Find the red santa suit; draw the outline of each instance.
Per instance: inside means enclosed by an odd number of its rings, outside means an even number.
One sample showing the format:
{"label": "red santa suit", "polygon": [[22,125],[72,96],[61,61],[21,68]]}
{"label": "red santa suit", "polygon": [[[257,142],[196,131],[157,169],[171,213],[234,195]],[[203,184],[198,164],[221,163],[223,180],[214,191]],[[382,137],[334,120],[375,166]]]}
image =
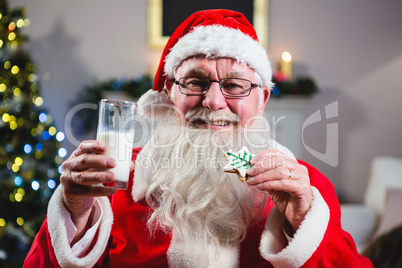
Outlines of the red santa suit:
{"label": "red santa suit", "polygon": [[[146,217],[150,210],[146,205],[133,201],[132,192],[133,176],[131,176],[128,190],[120,190],[110,198],[104,197],[98,198],[104,211],[95,239],[85,256],[75,257],[69,244],[64,223],[68,213],[63,206],[61,185],[56,191],[49,204],[48,216],[42,226],[24,263],[24,267],[168,267],[167,258],[167,252],[171,244],[171,237],[159,232],[151,237],[146,226]],[[341,228],[340,219],[340,207],[332,184],[325,176],[316,169],[303,161],[298,162],[308,168],[314,199],[310,210],[300,227],[291,239],[287,239],[283,230],[284,218],[278,211],[275,206],[271,207],[266,220],[252,225],[249,229],[245,239],[237,250],[229,250],[221,255],[221,267],[353,267],[372,267],[369,260],[358,254],[352,237]],[[175,254],[177,258],[175,267],[184,267],[182,264],[195,260],[180,259],[180,254]],[[188,259],[192,256],[182,256]],[[173,247],[180,248],[180,244]],[[137,152],[133,154],[134,160]]]}
{"label": "red santa suit", "polygon": [[[66,221],[70,217],[64,206],[61,186],[56,190],[49,203],[47,218],[36,237],[24,265],[26,267],[164,267],[169,265],[173,267],[193,267],[198,265],[196,254],[189,254],[182,249],[192,248],[192,241],[188,241],[184,244],[162,233],[151,236],[146,225],[146,218],[151,209],[139,201],[144,189],[133,187],[133,181],[141,179],[131,176],[128,190],[119,190],[114,196],[97,198],[103,214],[99,222],[94,239],[82,244],[85,250],[77,257],[70,245],[71,239],[68,235]],[[306,163],[298,161],[308,168],[313,196],[312,205],[301,225],[292,238],[286,237],[283,229],[285,218],[273,204],[269,205],[264,219],[251,225],[244,240],[238,246],[222,247],[217,261],[213,263],[212,267],[372,267],[370,261],[358,254],[352,237],[342,230],[340,220],[340,208],[334,188],[328,179],[316,169]],[[272,71],[264,48],[259,44],[255,31],[252,26],[242,14],[226,10],[209,10],[195,13],[179,26],[169,40],[163,53],[153,86],[155,92],[161,92],[167,78],[171,79],[177,67],[184,60],[189,57],[202,54],[206,57],[229,57],[249,66],[259,75],[263,86],[272,87]],[[139,103],[160,98],[165,103],[166,93],[141,99]],[[132,197],[132,190],[137,193]]]}

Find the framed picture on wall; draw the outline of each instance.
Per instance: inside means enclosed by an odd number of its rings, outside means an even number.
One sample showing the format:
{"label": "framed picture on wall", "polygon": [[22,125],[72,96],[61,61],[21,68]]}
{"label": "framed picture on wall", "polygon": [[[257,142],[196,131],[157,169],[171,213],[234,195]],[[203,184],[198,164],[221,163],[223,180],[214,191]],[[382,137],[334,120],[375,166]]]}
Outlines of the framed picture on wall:
{"label": "framed picture on wall", "polygon": [[253,24],[260,42],[266,48],[268,41],[268,0],[210,0],[194,1],[172,0],[148,0],[148,45],[153,48],[163,48],[167,42],[169,37],[177,27],[182,22],[193,13],[200,10],[211,9],[229,9],[243,13],[249,21]]}

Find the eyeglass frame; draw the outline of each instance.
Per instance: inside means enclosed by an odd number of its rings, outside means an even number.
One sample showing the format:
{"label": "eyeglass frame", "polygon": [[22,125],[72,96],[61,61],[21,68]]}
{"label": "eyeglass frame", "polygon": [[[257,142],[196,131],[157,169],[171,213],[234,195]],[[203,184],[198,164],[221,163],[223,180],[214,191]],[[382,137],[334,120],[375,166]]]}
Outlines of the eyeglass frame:
{"label": "eyeglass frame", "polygon": [[[178,85],[180,93],[187,96],[203,96],[209,91],[211,84],[211,83],[216,82],[214,83],[219,83],[219,87],[221,92],[223,96],[227,97],[236,98],[241,98],[248,97],[250,94],[252,89],[255,88],[262,87],[261,85],[254,83],[247,79],[241,78],[224,78],[217,80],[213,80],[206,77],[188,76],[190,77],[182,77],[177,80],[174,77],[174,85]],[[197,94],[193,94],[183,93],[180,86],[180,82],[179,81],[184,78],[195,78],[208,79],[209,83],[208,87],[203,93]],[[230,79],[237,79],[250,82],[250,88],[246,90],[248,90],[248,94],[246,95],[238,96],[225,94],[222,88],[223,87],[221,83],[221,81],[228,80]]]}

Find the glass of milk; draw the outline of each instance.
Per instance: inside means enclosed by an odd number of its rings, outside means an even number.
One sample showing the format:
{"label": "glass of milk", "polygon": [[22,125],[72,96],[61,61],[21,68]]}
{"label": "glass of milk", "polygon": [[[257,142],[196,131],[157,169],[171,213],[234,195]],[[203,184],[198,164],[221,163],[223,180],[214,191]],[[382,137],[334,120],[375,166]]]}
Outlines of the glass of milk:
{"label": "glass of milk", "polygon": [[107,147],[106,155],[113,158],[117,163],[116,167],[110,170],[115,173],[115,180],[112,182],[103,184],[104,186],[122,189],[127,189],[130,170],[130,164],[132,157],[132,152],[134,140],[134,133],[136,109],[136,103],[134,102],[108,99],[101,99],[99,107],[99,116],[97,134],[97,140],[105,143]]}

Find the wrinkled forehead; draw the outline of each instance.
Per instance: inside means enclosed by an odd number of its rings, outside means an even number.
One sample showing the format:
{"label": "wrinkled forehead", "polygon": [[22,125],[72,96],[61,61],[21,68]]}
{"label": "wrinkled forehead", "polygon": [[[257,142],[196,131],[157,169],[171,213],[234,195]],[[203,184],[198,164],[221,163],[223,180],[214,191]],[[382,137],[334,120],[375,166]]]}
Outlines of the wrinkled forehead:
{"label": "wrinkled forehead", "polygon": [[181,75],[192,76],[198,76],[205,77],[209,76],[211,72],[217,72],[224,75],[229,78],[232,77],[243,77],[252,74],[254,74],[254,70],[247,65],[240,62],[235,59],[227,57],[221,57],[200,55],[196,55],[187,58],[180,63],[174,71],[174,77],[179,71]]}

